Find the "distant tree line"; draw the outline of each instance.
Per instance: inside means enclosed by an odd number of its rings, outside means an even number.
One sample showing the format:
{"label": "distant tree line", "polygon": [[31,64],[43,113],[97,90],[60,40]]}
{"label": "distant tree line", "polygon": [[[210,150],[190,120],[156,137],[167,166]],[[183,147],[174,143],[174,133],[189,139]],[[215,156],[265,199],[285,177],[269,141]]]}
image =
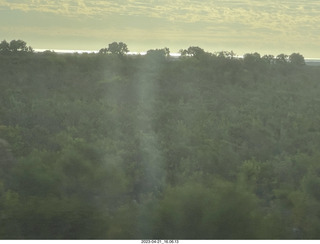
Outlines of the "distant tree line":
{"label": "distant tree line", "polygon": [[[276,56],[272,55],[265,55],[261,57],[260,53],[254,52],[256,53],[248,53],[243,56],[243,62],[249,65],[253,63],[264,62],[270,64],[281,64],[290,63],[296,65],[305,65],[305,61],[304,56],[299,53],[292,53],[291,55],[281,54]],[[193,57],[197,58],[212,57],[225,58],[232,59],[236,57],[236,54],[232,51],[222,51],[214,53],[207,52],[203,49],[197,46],[191,46],[187,49],[180,49],[179,52],[182,57]],[[27,46],[25,41],[21,40],[13,40],[9,42],[3,40],[0,44],[0,54],[7,54],[21,52],[35,52],[31,46]],[[106,48],[102,48],[99,50],[99,54],[109,54],[122,56],[128,53],[129,51],[127,44],[120,42],[111,42]],[[170,56],[170,49],[166,47],[162,49],[152,49],[147,51],[147,55],[152,56]]]}
{"label": "distant tree line", "polygon": [[[243,59],[245,63],[263,62],[271,64],[278,64],[291,63],[297,65],[305,65],[305,61],[304,56],[299,53],[292,53],[291,55],[281,54],[276,56],[272,55],[266,55],[262,56],[256,52],[254,53],[248,53],[243,56]],[[182,57],[191,57],[200,58],[212,56],[221,58],[225,58],[232,59],[236,57],[236,54],[232,51],[222,51],[214,53],[207,52],[203,49],[197,46],[191,46],[187,49],[180,49],[179,52]],[[126,44],[122,42],[113,42],[106,48],[100,49],[99,54],[106,54],[123,55],[128,54],[129,50]],[[162,49],[148,50],[146,54],[150,56],[150,55],[155,56],[170,56],[170,49],[166,47]]]}
{"label": "distant tree line", "polygon": [[305,65],[305,61],[304,56],[298,53],[293,53],[290,55],[289,56],[285,54],[280,54],[276,56],[270,55],[265,55],[261,57],[259,53],[256,52],[252,54],[245,54],[244,57],[244,62],[250,64],[253,62],[256,62],[263,61],[270,64],[278,64],[291,63],[297,65]]}

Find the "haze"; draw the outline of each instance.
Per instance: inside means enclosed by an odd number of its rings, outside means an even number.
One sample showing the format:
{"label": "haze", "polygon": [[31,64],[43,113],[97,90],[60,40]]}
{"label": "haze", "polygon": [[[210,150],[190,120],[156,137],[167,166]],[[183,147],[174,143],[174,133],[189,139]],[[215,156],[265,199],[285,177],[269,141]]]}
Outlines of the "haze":
{"label": "haze", "polygon": [[121,41],[126,43],[131,51],[141,52],[154,48],[170,47],[171,52],[176,52],[180,49],[195,45],[211,52],[224,50],[233,51],[239,55],[252,52],[258,52],[262,54],[273,54],[299,52],[309,58],[320,58],[319,38],[320,12],[320,2],[315,0],[303,1],[294,0],[290,1],[267,0],[263,1],[253,0],[212,1],[206,0],[201,1],[187,0],[153,0],[145,1],[123,0],[114,1],[78,0],[51,1],[43,0],[0,0],[0,31],[2,40],[23,39],[35,49],[63,49],[86,50],[98,50],[113,41]]}

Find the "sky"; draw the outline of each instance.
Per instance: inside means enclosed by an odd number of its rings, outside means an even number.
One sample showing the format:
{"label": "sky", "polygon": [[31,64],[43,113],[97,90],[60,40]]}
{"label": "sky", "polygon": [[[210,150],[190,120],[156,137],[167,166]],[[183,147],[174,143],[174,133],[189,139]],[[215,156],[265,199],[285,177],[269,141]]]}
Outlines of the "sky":
{"label": "sky", "polygon": [[281,53],[290,54],[296,51],[308,58],[320,58],[320,0],[191,0],[82,0],[0,0],[0,40],[22,39],[35,49],[92,50],[98,51],[114,41],[126,43],[130,51],[137,52],[143,52],[151,49],[168,47],[173,53],[191,46],[198,46],[209,52],[233,51],[238,55],[255,52],[276,55]]}

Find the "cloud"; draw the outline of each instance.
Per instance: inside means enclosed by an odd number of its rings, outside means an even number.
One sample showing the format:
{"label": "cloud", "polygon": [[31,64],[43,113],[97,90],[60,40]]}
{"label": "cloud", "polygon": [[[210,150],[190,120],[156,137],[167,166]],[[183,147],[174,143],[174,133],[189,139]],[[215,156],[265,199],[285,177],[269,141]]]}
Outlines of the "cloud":
{"label": "cloud", "polygon": [[[26,13],[43,13],[63,19],[68,25],[46,28],[41,25],[30,27],[30,31],[50,35],[57,32],[61,33],[65,31],[68,35],[77,37],[89,35],[99,38],[107,36],[116,40],[135,39],[141,40],[141,36],[150,40],[158,38],[168,40],[177,40],[183,42],[183,40],[215,43],[220,42],[248,45],[249,42],[257,43],[262,46],[266,43],[273,45],[291,44],[296,46],[306,44],[318,45],[320,18],[320,1],[316,0],[303,1],[299,0],[218,0],[106,0],[59,0],[55,1],[45,0],[0,0],[0,11],[22,11]],[[17,26],[20,31],[25,27]]]}
{"label": "cloud", "polygon": [[134,16],[140,16],[165,20],[174,23],[199,23],[216,24],[227,23],[231,24],[240,23],[248,28],[256,29],[261,28],[272,30],[296,31],[305,26],[310,27],[315,26],[320,24],[320,4],[317,0],[303,1],[286,1],[270,0],[266,1],[254,0],[232,0],[228,1],[222,0],[211,1],[207,0],[202,1],[188,0],[120,0],[116,1],[82,0],[59,0],[55,1],[43,0],[2,0],[0,3],[0,9],[4,9],[19,10],[27,12],[32,11],[62,15],[72,17],[90,16],[97,19],[116,14],[127,17]]}
{"label": "cloud", "polygon": [[200,22],[208,22],[217,21],[218,23],[225,22],[245,22],[253,25],[262,24],[269,26],[270,24],[275,22],[287,25],[287,20],[293,19],[298,23],[305,23],[306,21],[319,22],[320,5],[317,0],[304,1],[285,1],[271,0],[267,1],[253,0],[228,0],[230,1],[220,0],[212,1],[206,0],[202,1],[188,0],[120,0],[116,1],[82,0],[59,0],[55,1],[43,0],[9,0],[2,0],[0,3],[0,9],[7,8],[14,10],[47,12],[72,16],[84,15],[97,17],[112,14],[118,14],[126,16],[143,16],[166,19],[170,21],[175,21],[187,23]]}

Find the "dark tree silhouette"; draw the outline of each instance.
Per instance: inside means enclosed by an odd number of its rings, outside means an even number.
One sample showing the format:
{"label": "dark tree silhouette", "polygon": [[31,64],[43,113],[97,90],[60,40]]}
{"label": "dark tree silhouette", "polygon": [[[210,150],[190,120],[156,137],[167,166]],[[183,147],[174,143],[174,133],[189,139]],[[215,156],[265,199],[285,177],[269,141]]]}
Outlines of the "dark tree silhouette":
{"label": "dark tree silhouette", "polygon": [[170,51],[169,48],[166,47],[162,49],[154,49],[156,50],[152,49],[147,51],[147,55],[150,56],[161,56],[163,57],[168,56],[170,55]]}
{"label": "dark tree silhouette", "polygon": [[122,42],[113,42],[108,45],[108,48],[103,48],[99,50],[99,54],[105,54],[110,53],[116,55],[121,55],[121,56],[129,52],[129,50],[126,44]]}
{"label": "dark tree silhouette", "polygon": [[206,52],[201,48],[197,46],[190,46],[187,50],[183,49],[185,50],[181,49],[179,52],[181,53],[181,56],[189,56],[198,57],[203,56]]}
{"label": "dark tree silhouette", "polygon": [[5,40],[3,40],[0,44],[0,53],[8,53],[10,50],[10,44]]}
{"label": "dark tree silhouette", "polygon": [[305,65],[305,60],[303,56],[304,55],[302,55],[298,53],[292,53],[289,57],[289,59],[290,63],[300,66]]}
{"label": "dark tree silhouette", "polygon": [[108,45],[108,48],[104,48],[99,51],[101,53],[109,53],[117,55],[123,55],[129,52],[129,50],[126,44],[122,42],[113,42]]}
{"label": "dark tree silhouette", "polygon": [[12,52],[16,53],[17,52],[33,52],[33,51],[32,47],[28,47],[25,41],[21,40],[13,40],[9,43],[5,40],[3,40],[0,44],[0,53],[8,53]]}
{"label": "dark tree silhouette", "polygon": [[287,63],[288,61],[288,55],[284,54],[280,54],[276,56],[276,63]]}

